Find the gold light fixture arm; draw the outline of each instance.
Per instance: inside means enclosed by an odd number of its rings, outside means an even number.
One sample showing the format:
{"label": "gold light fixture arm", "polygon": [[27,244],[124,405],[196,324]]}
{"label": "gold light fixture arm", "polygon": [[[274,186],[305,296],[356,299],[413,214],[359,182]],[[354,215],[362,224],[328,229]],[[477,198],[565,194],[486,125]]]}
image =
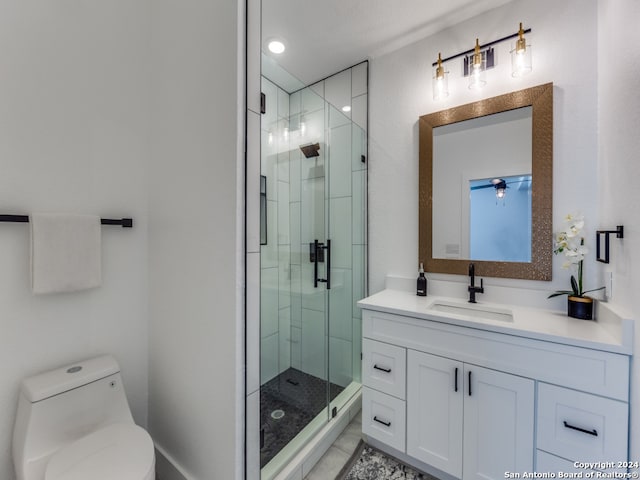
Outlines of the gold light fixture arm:
{"label": "gold light fixture arm", "polygon": [[478,68],[481,66],[482,62],[482,56],[479,43],[479,39],[477,37],[476,42],[473,58],[473,64],[474,68]]}
{"label": "gold light fixture arm", "polygon": [[522,22],[520,22],[519,26],[518,39],[516,42],[516,53],[522,53],[526,51],[526,41],[524,37],[524,32],[522,24]]}
{"label": "gold light fixture arm", "polygon": [[444,68],[442,65],[441,53],[438,53],[437,67],[436,70],[436,78],[444,78],[444,74],[445,74]]}

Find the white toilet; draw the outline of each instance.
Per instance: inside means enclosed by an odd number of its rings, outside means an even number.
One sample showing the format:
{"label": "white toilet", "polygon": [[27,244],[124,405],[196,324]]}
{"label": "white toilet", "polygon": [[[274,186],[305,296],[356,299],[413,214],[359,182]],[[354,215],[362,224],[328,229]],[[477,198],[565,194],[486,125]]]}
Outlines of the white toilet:
{"label": "white toilet", "polygon": [[113,357],[106,355],[24,379],[21,385],[17,414],[13,435],[13,460],[18,480],[155,480],[155,458],[153,442],[145,430],[134,424],[124,391],[119,366]]}

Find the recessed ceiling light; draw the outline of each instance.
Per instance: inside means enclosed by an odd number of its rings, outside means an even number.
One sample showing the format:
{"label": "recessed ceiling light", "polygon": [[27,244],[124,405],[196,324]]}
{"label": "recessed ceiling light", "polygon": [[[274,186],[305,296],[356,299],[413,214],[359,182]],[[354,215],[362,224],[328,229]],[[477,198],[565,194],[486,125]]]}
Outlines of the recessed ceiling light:
{"label": "recessed ceiling light", "polygon": [[268,44],[268,48],[272,53],[276,54],[280,54],[284,52],[285,50],[285,46],[283,42],[278,40],[271,40]]}
{"label": "recessed ceiling light", "polygon": [[350,105],[346,105],[342,107],[342,111],[346,113],[346,112],[350,112],[351,111],[351,107]]}

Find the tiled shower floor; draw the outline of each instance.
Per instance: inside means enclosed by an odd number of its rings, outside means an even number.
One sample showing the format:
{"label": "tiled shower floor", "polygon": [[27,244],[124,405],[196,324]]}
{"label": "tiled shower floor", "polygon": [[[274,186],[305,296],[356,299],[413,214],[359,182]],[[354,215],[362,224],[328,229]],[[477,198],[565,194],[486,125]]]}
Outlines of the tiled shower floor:
{"label": "tiled shower floor", "polygon": [[[326,381],[293,368],[289,368],[262,386],[260,392],[260,419],[261,427],[264,431],[264,445],[260,452],[260,468],[264,466],[319,413],[326,407],[327,398],[326,387]],[[332,383],[330,383],[330,397],[332,401],[344,388]],[[279,414],[271,415],[278,410],[284,411],[284,416],[277,418]]]}

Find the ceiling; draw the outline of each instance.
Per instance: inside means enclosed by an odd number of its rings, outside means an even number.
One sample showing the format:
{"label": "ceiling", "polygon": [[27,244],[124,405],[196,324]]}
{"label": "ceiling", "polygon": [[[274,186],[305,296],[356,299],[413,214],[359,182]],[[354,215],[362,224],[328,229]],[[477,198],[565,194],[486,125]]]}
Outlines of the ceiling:
{"label": "ceiling", "polygon": [[[315,82],[362,61],[394,50],[493,8],[507,3],[512,0],[287,0],[262,0],[262,45],[263,53],[274,58],[280,66],[307,85]],[[265,46],[271,38],[281,39],[287,47],[286,51],[279,55],[270,54]]]}

